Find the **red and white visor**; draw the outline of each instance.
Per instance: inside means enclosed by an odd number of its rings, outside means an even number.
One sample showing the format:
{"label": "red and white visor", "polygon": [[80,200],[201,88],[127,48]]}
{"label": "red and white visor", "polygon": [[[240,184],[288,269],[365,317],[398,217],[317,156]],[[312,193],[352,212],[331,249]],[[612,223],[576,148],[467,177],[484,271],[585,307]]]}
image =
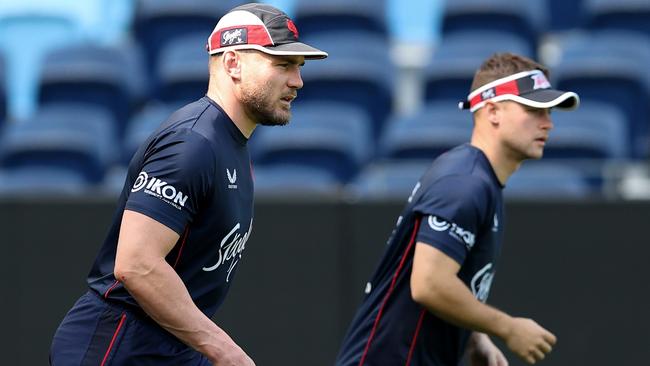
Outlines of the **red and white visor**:
{"label": "red and white visor", "polygon": [[535,108],[557,108],[567,110],[572,110],[577,108],[579,104],[579,96],[573,92],[563,91],[552,89],[551,85],[544,74],[541,70],[533,70],[518,73],[493,81],[478,88],[469,94],[466,101],[459,103],[459,109],[469,109],[472,113],[484,106],[487,101],[498,102],[506,100],[510,100]]}

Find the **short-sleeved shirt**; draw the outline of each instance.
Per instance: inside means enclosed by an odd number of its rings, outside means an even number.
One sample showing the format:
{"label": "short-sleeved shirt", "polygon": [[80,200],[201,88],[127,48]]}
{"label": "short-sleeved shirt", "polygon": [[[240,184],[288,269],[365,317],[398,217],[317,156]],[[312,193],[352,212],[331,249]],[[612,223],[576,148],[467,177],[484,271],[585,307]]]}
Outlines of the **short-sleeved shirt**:
{"label": "short-sleeved shirt", "polygon": [[110,230],[98,254],[87,280],[90,288],[105,298],[138,307],[137,303],[113,274],[117,244],[123,212],[129,210],[143,214],[164,225],[179,234],[179,239],[166,258],[186,286],[193,301],[207,316],[212,316],[224,299],[243,254],[252,229],[253,205],[253,182],[251,174],[251,164],[246,138],[222,109],[206,96],[174,112],[139,148],[130,162],[126,180]]}
{"label": "short-sleeved shirt", "polygon": [[385,253],[365,290],[366,295],[344,339],[337,361],[338,366],[364,365],[368,366],[387,365],[412,365],[456,366],[461,361],[470,331],[451,324],[429,312],[411,298],[410,280],[415,244],[421,242],[435,247],[460,264],[458,276],[479,300],[485,302],[488,296],[500,251],[503,234],[503,209],[502,188],[487,158],[481,150],[467,143],[445,153],[436,159],[414,188],[390,238]]}

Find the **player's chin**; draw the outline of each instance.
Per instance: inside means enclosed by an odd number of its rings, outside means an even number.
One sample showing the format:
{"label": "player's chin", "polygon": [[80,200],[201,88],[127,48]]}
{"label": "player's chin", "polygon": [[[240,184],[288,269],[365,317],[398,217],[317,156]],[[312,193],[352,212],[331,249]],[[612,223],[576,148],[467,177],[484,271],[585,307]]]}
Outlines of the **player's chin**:
{"label": "player's chin", "polygon": [[264,121],[260,123],[265,126],[284,126],[288,124],[292,116],[290,111],[278,111],[268,118],[264,119]]}

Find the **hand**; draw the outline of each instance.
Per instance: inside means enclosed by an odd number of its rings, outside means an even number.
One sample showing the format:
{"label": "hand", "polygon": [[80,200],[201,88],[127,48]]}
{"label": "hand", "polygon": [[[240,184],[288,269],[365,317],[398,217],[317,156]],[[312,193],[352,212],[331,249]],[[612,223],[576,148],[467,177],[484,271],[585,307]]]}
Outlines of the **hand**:
{"label": "hand", "polygon": [[534,320],[523,318],[513,318],[510,330],[504,338],[507,345],[515,354],[530,364],[535,364],[536,362],[544,359],[546,354],[552,351],[552,347],[556,342],[556,337],[551,333],[539,325]]}
{"label": "hand", "polygon": [[475,332],[472,334],[468,350],[471,364],[473,366],[508,366],[508,362],[503,354],[494,344],[486,334]]}

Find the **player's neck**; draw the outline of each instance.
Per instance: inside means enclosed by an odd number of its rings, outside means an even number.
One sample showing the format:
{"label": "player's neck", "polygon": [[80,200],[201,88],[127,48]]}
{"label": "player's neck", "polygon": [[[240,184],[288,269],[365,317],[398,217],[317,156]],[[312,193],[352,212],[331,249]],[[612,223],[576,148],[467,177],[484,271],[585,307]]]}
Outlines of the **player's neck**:
{"label": "player's neck", "polygon": [[240,103],[232,93],[224,93],[215,87],[210,87],[207,92],[207,96],[220,106],[240,131],[246,138],[250,138],[257,124],[250,119],[243,109]]}
{"label": "player's neck", "polygon": [[518,169],[521,164],[521,161],[513,157],[502,145],[497,143],[496,139],[486,137],[476,132],[472,134],[471,145],[481,150],[485,154],[493,169],[499,181],[502,185],[505,185],[509,177]]}

